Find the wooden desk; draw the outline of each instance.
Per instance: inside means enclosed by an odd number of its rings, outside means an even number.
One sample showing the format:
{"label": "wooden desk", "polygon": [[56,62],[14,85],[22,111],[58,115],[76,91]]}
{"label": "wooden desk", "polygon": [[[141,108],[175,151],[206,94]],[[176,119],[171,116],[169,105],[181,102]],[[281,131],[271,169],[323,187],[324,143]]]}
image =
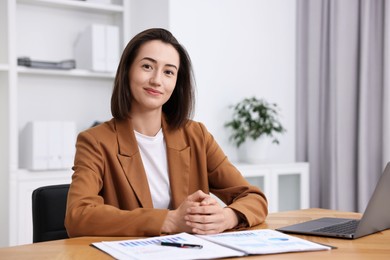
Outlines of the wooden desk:
{"label": "wooden desk", "polygon": [[[366,259],[370,260],[375,259],[390,259],[390,230],[386,230],[372,235],[353,240],[349,240],[309,236],[299,236],[299,237],[316,242],[335,246],[339,248],[337,249],[326,251],[280,254],[276,255],[250,256],[243,258],[233,258],[236,259],[296,259],[302,260],[307,259],[334,259]],[[119,240],[130,239],[125,237],[82,237],[78,238],[67,239],[5,248],[0,248],[0,259],[91,259],[95,260],[104,259],[112,259],[110,256],[90,246],[91,242],[98,242],[104,240]],[[308,209],[295,211],[273,213],[268,216],[266,222],[254,228],[255,229],[263,228],[272,229],[321,217],[335,217],[360,218],[361,214],[320,209]]]}

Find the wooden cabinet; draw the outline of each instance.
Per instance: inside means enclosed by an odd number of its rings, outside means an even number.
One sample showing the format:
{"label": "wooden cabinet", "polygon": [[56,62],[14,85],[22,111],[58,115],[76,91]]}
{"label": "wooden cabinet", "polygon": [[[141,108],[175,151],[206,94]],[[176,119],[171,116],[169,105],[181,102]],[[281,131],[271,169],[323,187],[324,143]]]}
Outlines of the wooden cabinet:
{"label": "wooden cabinet", "polygon": [[275,212],[308,208],[309,206],[309,163],[287,163],[285,164],[235,164],[236,166],[247,180],[252,184],[258,186],[265,194],[268,200],[269,212]]}

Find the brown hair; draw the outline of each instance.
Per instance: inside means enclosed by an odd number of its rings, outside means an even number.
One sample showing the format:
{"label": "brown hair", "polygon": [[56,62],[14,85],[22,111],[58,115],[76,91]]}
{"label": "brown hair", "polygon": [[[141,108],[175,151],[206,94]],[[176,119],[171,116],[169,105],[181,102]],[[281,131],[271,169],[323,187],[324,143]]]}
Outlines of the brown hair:
{"label": "brown hair", "polygon": [[124,119],[128,117],[131,108],[132,98],[129,82],[129,74],[130,68],[141,46],[145,43],[154,40],[159,40],[173,46],[179,54],[180,62],[177,80],[175,88],[169,100],[163,105],[162,109],[165,116],[170,127],[174,128],[178,128],[184,125],[192,116],[194,105],[194,81],[191,60],[186,50],[169,31],[159,28],[153,28],[141,32],[132,38],[124,50],[122,54],[115,78],[113,92],[111,98],[111,112],[114,118],[119,119]]}

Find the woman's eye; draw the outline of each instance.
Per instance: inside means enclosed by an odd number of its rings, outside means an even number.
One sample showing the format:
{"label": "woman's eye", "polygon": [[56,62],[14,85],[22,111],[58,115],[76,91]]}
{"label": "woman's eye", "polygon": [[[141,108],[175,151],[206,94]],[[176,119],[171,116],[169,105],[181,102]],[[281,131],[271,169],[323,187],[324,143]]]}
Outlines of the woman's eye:
{"label": "woman's eye", "polygon": [[142,66],[143,68],[148,70],[153,68],[152,67],[152,66],[148,64],[143,64]]}
{"label": "woman's eye", "polygon": [[171,70],[167,70],[164,72],[168,75],[176,75],[173,73],[175,72]]}

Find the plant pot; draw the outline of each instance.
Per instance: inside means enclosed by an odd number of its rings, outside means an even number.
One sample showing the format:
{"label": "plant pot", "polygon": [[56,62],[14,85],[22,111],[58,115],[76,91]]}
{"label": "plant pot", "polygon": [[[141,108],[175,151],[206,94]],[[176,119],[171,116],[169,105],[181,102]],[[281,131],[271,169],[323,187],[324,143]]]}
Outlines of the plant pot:
{"label": "plant pot", "polygon": [[239,162],[246,163],[254,164],[263,163],[267,162],[267,152],[272,143],[272,139],[267,136],[261,136],[261,137],[255,140],[250,139],[243,143],[238,149],[238,156]]}

